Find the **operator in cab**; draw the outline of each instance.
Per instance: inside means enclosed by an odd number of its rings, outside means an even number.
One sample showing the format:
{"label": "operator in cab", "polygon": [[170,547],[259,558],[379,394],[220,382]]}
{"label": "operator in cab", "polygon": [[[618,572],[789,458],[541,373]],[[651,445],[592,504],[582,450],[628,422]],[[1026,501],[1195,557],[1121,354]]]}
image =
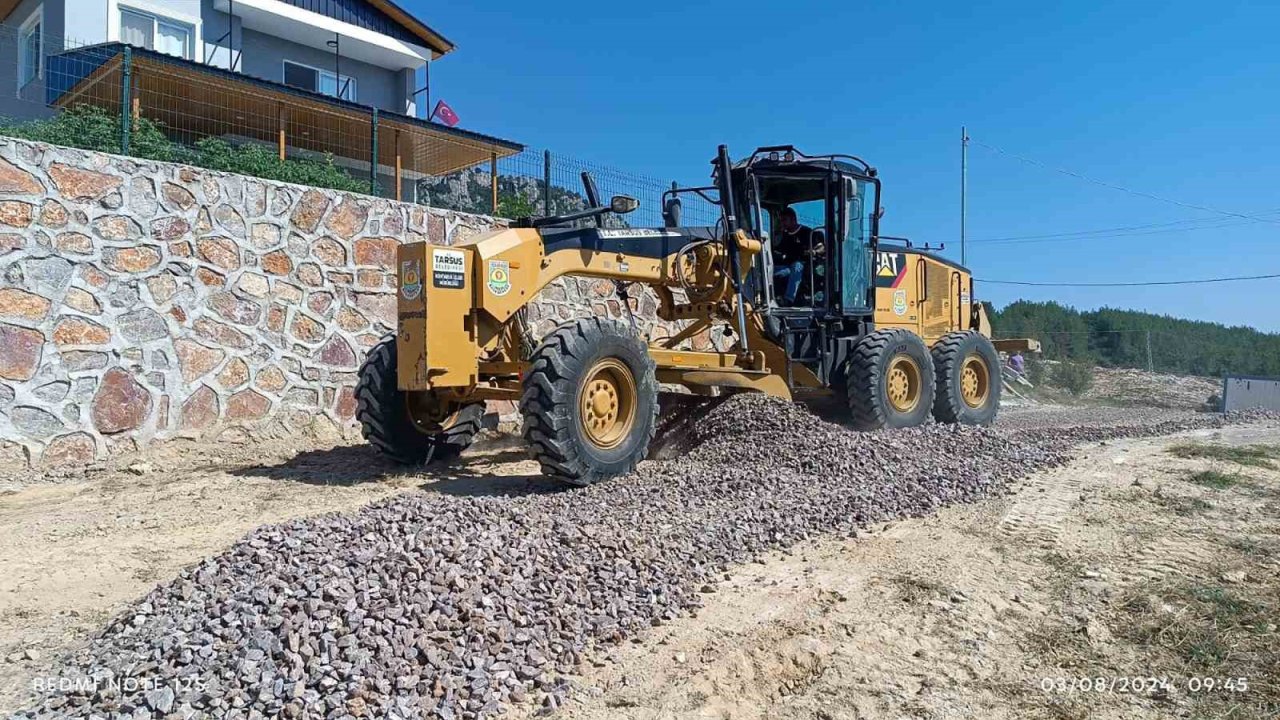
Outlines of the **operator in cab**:
{"label": "operator in cab", "polygon": [[816,238],[813,229],[799,223],[796,212],[792,207],[786,207],[780,213],[781,231],[772,244],[774,268],[775,288],[782,287],[777,298],[778,305],[793,306],[797,299],[803,281],[807,275],[808,265],[815,255],[819,255],[824,251],[821,242],[815,243]]}

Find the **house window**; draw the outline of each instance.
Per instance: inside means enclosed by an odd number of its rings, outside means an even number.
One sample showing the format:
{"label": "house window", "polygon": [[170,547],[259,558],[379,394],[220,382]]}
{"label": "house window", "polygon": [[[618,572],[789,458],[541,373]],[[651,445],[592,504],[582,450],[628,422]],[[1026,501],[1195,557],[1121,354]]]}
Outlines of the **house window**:
{"label": "house window", "polygon": [[141,12],[121,8],[120,28],[121,40],[128,44],[187,59],[193,59],[193,31],[190,25]]}
{"label": "house window", "polygon": [[42,36],[43,18],[43,6],[40,6],[21,27],[19,33],[18,74],[20,87],[24,86],[42,76],[43,68]]}
{"label": "house window", "polygon": [[286,85],[351,101],[356,101],[356,82],[354,78],[290,61],[284,61],[283,81]]}

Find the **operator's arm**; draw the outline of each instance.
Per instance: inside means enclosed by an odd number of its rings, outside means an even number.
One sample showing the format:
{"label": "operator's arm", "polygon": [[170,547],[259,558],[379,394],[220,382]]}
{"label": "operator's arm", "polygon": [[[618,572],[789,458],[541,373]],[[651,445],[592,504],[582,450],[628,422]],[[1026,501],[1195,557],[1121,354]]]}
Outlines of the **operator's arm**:
{"label": "operator's arm", "polygon": [[823,241],[823,235],[810,228],[802,227],[801,233],[802,237],[803,254],[806,258],[819,257],[823,256],[825,252],[825,245]]}

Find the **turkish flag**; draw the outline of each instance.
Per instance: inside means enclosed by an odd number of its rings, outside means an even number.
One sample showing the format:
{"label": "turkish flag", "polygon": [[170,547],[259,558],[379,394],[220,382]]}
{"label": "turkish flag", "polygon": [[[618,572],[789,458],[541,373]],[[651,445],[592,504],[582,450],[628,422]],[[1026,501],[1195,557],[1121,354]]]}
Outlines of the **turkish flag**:
{"label": "turkish flag", "polygon": [[437,102],[432,114],[432,118],[438,118],[440,122],[449,127],[455,127],[459,122],[459,118],[452,108],[442,100]]}

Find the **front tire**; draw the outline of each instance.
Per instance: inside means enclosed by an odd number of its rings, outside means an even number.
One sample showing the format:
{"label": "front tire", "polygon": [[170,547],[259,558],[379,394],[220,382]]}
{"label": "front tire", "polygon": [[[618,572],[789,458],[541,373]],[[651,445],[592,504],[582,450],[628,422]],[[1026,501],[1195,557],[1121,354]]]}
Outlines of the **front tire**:
{"label": "front tire", "polygon": [[888,328],[872,332],[857,343],[849,361],[846,388],[853,427],[866,431],[887,428],[902,428],[920,425],[928,418],[934,394],[934,369],[928,349],[916,334],[902,328]]}
{"label": "front tire", "polygon": [[1002,385],[999,356],[990,340],[976,331],[948,333],[933,347],[932,356],[936,373],[936,395],[932,413],[938,422],[976,425],[987,425],[993,422],[998,412]]}
{"label": "front tire", "polygon": [[628,473],[646,457],[656,429],[658,413],[656,367],[644,342],[626,324],[595,318],[584,318],[562,325],[546,337],[534,354],[524,384],[521,406],[524,422],[523,433],[544,473],[575,485],[588,485],[607,478]]}
{"label": "front tire", "polygon": [[423,465],[430,462],[452,460],[470,445],[480,429],[484,411],[484,403],[446,404],[433,413],[423,407],[438,400],[431,392],[407,393],[398,389],[396,367],[396,337],[390,334],[371,349],[361,367],[356,387],[357,409],[356,418],[360,422],[364,438],[383,455],[396,462],[408,465]]}

